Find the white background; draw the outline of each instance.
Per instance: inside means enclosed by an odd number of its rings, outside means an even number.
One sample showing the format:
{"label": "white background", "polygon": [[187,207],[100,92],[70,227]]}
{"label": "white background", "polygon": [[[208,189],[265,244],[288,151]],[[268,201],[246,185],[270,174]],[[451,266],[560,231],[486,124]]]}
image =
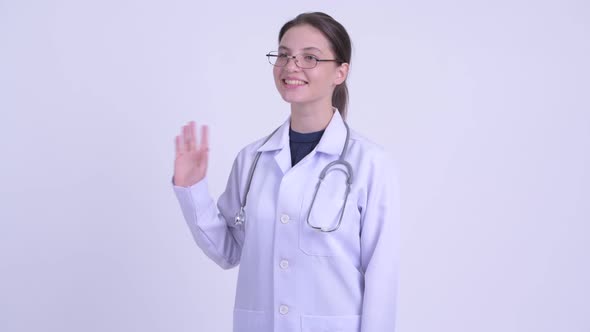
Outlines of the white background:
{"label": "white background", "polygon": [[265,53],[276,48],[278,31],[283,23],[304,11],[325,10],[349,30],[354,46],[350,83],[351,99],[349,122],[353,128],[386,147],[401,165],[403,233],[398,332],[547,331],[590,332],[590,4],[586,1],[448,1],[422,0],[382,2],[303,1],[227,2],[106,0],[80,1],[0,0],[0,331],[230,331],[237,269],[224,271],[209,261],[194,243],[170,185],[174,152],[173,139],[186,120],[211,125],[210,185],[214,197],[222,193],[233,159],[242,146],[267,134],[286,119],[289,109],[276,92]]}

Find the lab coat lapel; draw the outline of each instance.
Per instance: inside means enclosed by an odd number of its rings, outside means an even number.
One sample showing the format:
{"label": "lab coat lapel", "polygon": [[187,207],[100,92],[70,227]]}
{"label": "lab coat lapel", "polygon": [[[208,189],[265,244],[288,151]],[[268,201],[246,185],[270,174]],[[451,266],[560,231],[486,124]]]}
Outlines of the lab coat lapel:
{"label": "lab coat lapel", "polygon": [[257,151],[264,153],[267,152],[274,152],[274,159],[278,166],[284,175],[291,167],[291,156],[289,142],[290,116],[277,130],[267,142],[260,147]]}
{"label": "lab coat lapel", "polygon": [[291,162],[291,154],[289,144],[286,144],[275,156],[275,160],[277,164],[282,171],[283,175],[292,167]]}
{"label": "lab coat lapel", "polygon": [[[344,121],[336,108],[334,108],[334,113],[328,125],[325,130],[323,135],[315,150],[309,154],[312,158],[316,151],[336,156],[340,156],[347,136],[346,129]],[[267,142],[260,147],[257,151],[262,152],[270,152],[275,151],[274,159],[284,175],[291,167],[291,154],[289,140],[290,116],[277,130]]]}
{"label": "lab coat lapel", "polygon": [[332,155],[340,156],[346,139],[347,134],[345,125],[343,120],[339,112],[334,108],[334,113],[331,120],[326,128],[322,137],[316,148],[317,152],[320,152]]}

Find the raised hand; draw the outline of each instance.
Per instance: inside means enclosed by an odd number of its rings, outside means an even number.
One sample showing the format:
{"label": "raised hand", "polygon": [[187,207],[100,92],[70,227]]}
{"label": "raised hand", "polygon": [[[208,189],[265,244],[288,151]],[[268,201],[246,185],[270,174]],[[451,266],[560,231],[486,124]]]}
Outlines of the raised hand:
{"label": "raised hand", "polygon": [[175,140],[176,152],[174,168],[174,176],[173,180],[175,185],[184,187],[188,187],[194,185],[205,177],[207,171],[208,159],[208,127],[205,125],[201,126],[201,138],[199,143],[196,139],[196,125],[194,121],[191,121],[183,127],[180,135],[176,136]]}

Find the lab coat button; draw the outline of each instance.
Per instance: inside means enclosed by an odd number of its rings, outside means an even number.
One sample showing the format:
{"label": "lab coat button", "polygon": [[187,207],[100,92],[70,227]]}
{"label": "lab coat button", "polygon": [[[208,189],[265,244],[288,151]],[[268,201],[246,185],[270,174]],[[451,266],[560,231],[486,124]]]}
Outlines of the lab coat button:
{"label": "lab coat button", "polygon": [[284,315],[288,313],[289,309],[288,306],[284,305],[281,305],[279,309],[279,312]]}
{"label": "lab coat button", "polygon": [[289,266],[289,262],[286,260],[281,260],[280,265],[281,268],[283,269],[287,269]]}
{"label": "lab coat button", "polygon": [[284,214],[283,214],[280,219],[283,224],[287,224],[289,222],[290,218],[288,215]]}

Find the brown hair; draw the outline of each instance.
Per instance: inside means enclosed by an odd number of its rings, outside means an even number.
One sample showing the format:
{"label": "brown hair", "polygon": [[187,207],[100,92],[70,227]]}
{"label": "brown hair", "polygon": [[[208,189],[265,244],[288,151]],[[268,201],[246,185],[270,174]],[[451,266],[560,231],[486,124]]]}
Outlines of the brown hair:
{"label": "brown hair", "polygon": [[[331,45],[332,50],[339,64],[346,63],[350,63],[352,50],[350,37],[344,27],[330,16],[321,12],[311,12],[301,14],[284,24],[279,33],[278,39],[279,44],[286,31],[295,26],[304,25],[309,25],[317,29],[327,38]],[[345,81],[335,88],[332,97],[332,103],[339,111],[344,120],[346,119],[348,99],[348,89]]]}

